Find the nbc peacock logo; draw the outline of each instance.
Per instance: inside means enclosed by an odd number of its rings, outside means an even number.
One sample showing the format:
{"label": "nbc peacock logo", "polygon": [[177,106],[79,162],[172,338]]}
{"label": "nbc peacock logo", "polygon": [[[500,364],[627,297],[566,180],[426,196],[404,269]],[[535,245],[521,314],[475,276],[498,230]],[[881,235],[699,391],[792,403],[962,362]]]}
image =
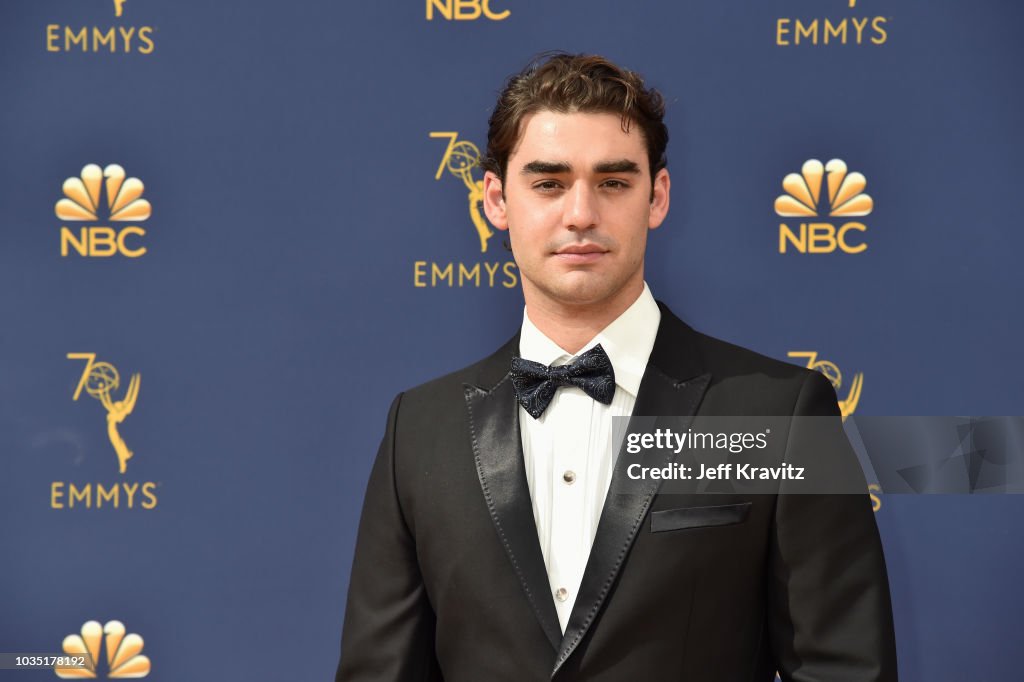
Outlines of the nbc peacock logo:
{"label": "nbc peacock logo", "polygon": [[100,660],[101,648],[106,648],[107,679],[127,679],[142,678],[148,676],[151,670],[151,660],[141,653],[144,646],[144,639],[137,634],[128,633],[123,623],[113,619],[102,626],[98,621],[88,621],[82,627],[79,634],[69,634],[63,641],[63,652],[70,656],[86,656],[86,665],[82,668],[69,668],[55,667],[55,674],[62,679],[95,679],[99,677],[97,664]]}
{"label": "nbc peacock logo", "polygon": [[[775,211],[780,217],[817,218],[823,214],[831,218],[863,217],[870,214],[874,207],[873,198],[863,192],[867,184],[865,176],[858,172],[848,172],[847,164],[839,159],[833,159],[824,164],[815,158],[804,163],[800,173],[790,173],[783,178],[782,187],[786,191],[775,200]],[[787,223],[779,223],[779,253],[786,253],[789,244],[799,253],[831,253],[837,249],[850,254],[863,253],[868,247],[864,240],[855,242],[850,232],[866,233],[867,227],[863,222],[847,221],[837,228],[832,222],[808,221],[799,223],[798,231],[794,231]]]}
{"label": "nbc peacock logo", "polygon": [[[64,221],[92,223],[102,220],[112,223],[130,223],[143,222],[151,218],[152,208],[150,202],[142,197],[145,187],[137,177],[128,177],[123,167],[113,163],[102,170],[97,164],[88,164],[82,168],[80,175],[67,178],[62,185],[63,197],[55,203],[55,215]],[[117,255],[134,258],[144,255],[148,250],[137,242],[146,235],[145,229],[135,224],[114,227],[106,225],[89,224],[73,228],[65,225],[61,227],[60,248],[62,257],[66,257],[73,251],[83,257],[109,257]],[[100,198],[105,192],[105,206]]]}

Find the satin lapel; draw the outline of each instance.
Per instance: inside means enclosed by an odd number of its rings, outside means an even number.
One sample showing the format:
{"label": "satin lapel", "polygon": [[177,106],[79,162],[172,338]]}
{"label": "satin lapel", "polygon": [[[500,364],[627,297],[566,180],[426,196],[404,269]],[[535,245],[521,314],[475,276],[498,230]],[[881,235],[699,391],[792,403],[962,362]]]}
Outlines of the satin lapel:
{"label": "satin lapel", "polygon": [[473,448],[479,480],[495,527],[503,546],[542,628],[556,652],[562,637],[539,542],[525,470],[518,416],[518,409],[511,380],[506,376],[489,390],[467,385],[465,391]]}
{"label": "satin lapel", "polygon": [[[660,480],[647,480],[639,490],[635,481],[628,481],[629,493],[616,492],[625,489],[625,468],[616,466],[602,512],[595,538],[578,594],[563,637],[552,676],[556,674],[586,634],[603,604],[615,581],[660,484]],[[700,368],[699,359],[686,342],[694,332],[663,306],[662,321],[657,340],[638,392],[633,414],[640,417],[660,416],[693,417],[711,380],[711,374],[692,374]],[[685,362],[677,360],[681,355]]]}

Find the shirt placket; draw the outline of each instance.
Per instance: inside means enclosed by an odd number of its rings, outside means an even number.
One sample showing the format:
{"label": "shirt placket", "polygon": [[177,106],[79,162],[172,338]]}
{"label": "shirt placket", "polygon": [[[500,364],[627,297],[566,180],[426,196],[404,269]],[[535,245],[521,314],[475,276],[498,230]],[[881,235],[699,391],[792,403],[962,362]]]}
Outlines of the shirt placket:
{"label": "shirt placket", "polygon": [[551,471],[553,494],[551,548],[551,589],[563,632],[575,601],[589,552],[584,543],[583,522],[585,517],[587,441],[589,435],[592,399],[577,388],[563,388],[559,393],[558,426],[554,431],[552,454],[554,465]]}

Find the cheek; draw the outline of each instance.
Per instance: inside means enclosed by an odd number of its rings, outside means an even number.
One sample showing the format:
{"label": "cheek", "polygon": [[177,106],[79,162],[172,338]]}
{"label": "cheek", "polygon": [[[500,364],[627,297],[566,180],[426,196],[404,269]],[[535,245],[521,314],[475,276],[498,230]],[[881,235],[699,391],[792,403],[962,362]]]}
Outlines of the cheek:
{"label": "cheek", "polygon": [[631,267],[640,264],[644,260],[647,242],[647,231],[648,231],[645,224],[642,229],[638,229],[630,233],[628,240],[624,245],[626,254],[626,260]]}
{"label": "cheek", "polygon": [[515,250],[517,244],[524,252],[546,249],[552,235],[552,225],[557,226],[557,221],[553,222],[551,210],[545,207],[527,206],[519,204],[509,204],[507,208],[507,217],[511,241]]}
{"label": "cheek", "polygon": [[516,212],[520,219],[520,222],[528,229],[535,231],[539,231],[544,229],[555,219],[560,215],[555,202],[544,202],[542,203],[523,203],[516,206]]}

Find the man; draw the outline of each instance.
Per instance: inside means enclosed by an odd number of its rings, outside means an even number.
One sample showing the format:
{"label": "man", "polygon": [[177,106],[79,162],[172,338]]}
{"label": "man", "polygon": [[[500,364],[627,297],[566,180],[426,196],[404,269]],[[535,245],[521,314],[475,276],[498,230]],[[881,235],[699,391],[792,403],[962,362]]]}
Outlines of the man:
{"label": "man", "polygon": [[[490,119],[483,206],[493,226],[507,232],[522,277],[525,311],[520,332],[484,361],[399,395],[391,406],[384,438],[368,483],[348,596],[338,680],[484,682],[559,680],[618,681],[626,680],[769,681],[778,669],[784,681],[896,680],[896,663],[888,586],[879,538],[867,495],[666,496],[654,484],[631,494],[616,492],[622,473],[612,449],[611,417],[635,415],[820,415],[839,421],[835,393],[822,375],[769,359],[698,333],[653,299],[643,277],[647,231],[661,225],[669,209],[670,188],[662,98],[637,76],[599,57],[557,55],[509,80]],[[839,456],[853,458],[844,440]]]}

